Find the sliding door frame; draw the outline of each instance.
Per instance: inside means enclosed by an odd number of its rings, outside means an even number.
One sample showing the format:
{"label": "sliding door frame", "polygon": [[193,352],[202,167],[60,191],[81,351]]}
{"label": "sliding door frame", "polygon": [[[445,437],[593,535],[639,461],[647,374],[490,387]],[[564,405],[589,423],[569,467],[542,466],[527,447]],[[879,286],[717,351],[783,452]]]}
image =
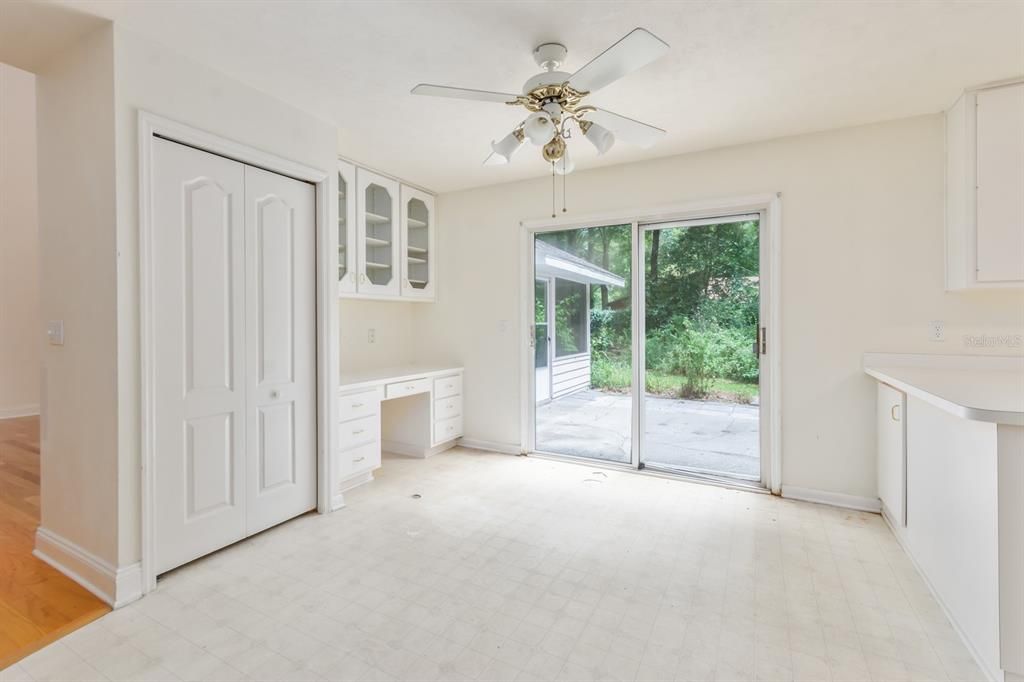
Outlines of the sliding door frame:
{"label": "sliding door frame", "polygon": [[533,295],[522,294],[533,289],[535,278],[534,239],[537,234],[572,229],[630,224],[632,237],[632,332],[633,354],[631,461],[629,465],[587,459],[588,463],[637,470],[644,423],[643,397],[645,329],[643,317],[644,275],[643,235],[647,224],[723,217],[756,213],[760,214],[760,264],[761,294],[766,314],[760,324],[765,327],[765,351],[761,364],[761,435],[762,484],[774,494],[781,494],[782,475],[781,419],[782,415],[781,380],[781,291],[782,193],[778,192],[711,199],[663,206],[615,210],[569,217],[520,221],[521,270],[520,275],[521,308],[521,326],[526,338],[521,346],[520,363],[521,424],[520,451],[525,454],[536,453],[535,374],[533,363]]}

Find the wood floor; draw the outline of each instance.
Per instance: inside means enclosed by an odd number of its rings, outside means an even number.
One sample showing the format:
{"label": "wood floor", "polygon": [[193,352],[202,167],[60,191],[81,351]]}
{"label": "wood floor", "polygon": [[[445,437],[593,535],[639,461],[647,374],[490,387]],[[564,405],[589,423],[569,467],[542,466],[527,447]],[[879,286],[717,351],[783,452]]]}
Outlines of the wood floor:
{"label": "wood floor", "polygon": [[40,516],[40,480],[39,417],[0,420],[0,670],[69,632],[107,613],[110,607],[83,588],[32,555],[34,535]]}

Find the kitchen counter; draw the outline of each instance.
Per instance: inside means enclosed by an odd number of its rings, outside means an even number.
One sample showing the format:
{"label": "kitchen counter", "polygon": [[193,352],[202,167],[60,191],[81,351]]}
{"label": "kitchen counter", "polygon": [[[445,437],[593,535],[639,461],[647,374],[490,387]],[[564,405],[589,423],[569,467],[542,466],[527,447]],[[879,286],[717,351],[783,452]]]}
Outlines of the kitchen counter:
{"label": "kitchen counter", "polygon": [[908,394],[919,398],[960,418],[991,423],[1024,426],[1024,356],[962,356],[866,353],[863,359],[864,371],[872,377]]}

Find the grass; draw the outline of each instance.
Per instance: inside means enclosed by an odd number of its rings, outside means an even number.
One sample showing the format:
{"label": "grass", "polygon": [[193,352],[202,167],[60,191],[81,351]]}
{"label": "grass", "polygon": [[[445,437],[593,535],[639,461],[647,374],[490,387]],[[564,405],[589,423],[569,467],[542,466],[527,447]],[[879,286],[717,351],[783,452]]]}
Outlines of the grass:
{"label": "grass", "polygon": [[[628,364],[615,362],[603,362],[595,361],[592,367],[592,383],[595,388],[616,392],[625,392],[629,390],[632,382],[632,370]],[[757,398],[759,388],[757,384],[745,383],[722,378],[714,378],[711,385],[710,399],[749,404]],[[679,398],[685,378],[680,375],[666,374],[649,368],[646,374],[646,388],[648,393],[664,397]]]}

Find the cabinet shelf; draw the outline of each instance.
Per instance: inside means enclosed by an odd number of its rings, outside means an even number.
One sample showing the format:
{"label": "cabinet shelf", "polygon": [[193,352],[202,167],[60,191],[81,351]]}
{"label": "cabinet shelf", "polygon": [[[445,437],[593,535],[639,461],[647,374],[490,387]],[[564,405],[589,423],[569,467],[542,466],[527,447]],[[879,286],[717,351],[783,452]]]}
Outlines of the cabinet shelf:
{"label": "cabinet shelf", "polygon": [[378,224],[390,223],[391,219],[390,217],[366,211],[365,216],[366,223],[375,225]]}
{"label": "cabinet shelf", "polygon": [[369,261],[365,263],[365,268],[375,270],[387,269],[391,269],[391,265],[379,263]]}
{"label": "cabinet shelf", "polygon": [[365,241],[368,246],[381,247],[391,246],[391,241],[368,236],[365,237]]}
{"label": "cabinet shelf", "polygon": [[413,279],[408,279],[409,283],[411,284],[426,285],[428,280]]}
{"label": "cabinet shelf", "polygon": [[425,259],[412,256],[409,256],[407,261],[411,264],[424,264],[428,261]]}
{"label": "cabinet shelf", "polygon": [[422,229],[427,228],[428,224],[427,222],[412,218],[408,218],[407,223],[409,228]]}
{"label": "cabinet shelf", "polygon": [[407,246],[407,250],[409,254],[428,254],[428,249],[424,248],[412,246]]}

